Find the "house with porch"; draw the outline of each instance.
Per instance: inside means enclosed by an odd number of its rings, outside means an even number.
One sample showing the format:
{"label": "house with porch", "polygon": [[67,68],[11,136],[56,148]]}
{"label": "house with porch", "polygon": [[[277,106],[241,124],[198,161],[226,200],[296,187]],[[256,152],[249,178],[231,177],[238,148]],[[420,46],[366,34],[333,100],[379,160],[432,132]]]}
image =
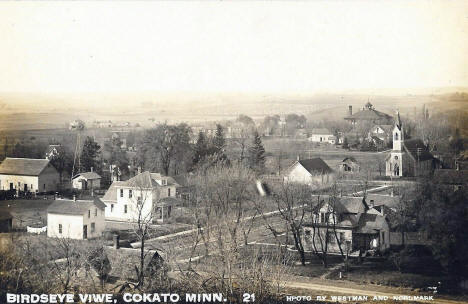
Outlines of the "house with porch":
{"label": "house with porch", "polygon": [[173,200],[165,200],[165,198],[176,198],[176,190],[179,186],[175,180],[171,177],[162,175],[159,173],[152,173],[146,171],[137,175],[126,181],[114,181],[102,199],[106,206],[105,216],[110,219],[126,221],[136,221],[140,218],[146,221],[159,222],[163,222],[169,218],[173,207],[176,202]]}
{"label": "house with porch", "polygon": [[18,193],[22,192],[26,193],[37,192],[42,192],[57,191],[60,183],[60,174],[47,159],[14,158],[6,157],[0,165],[0,190],[14,190]]}
{"label": "house with porch", "polygon": [[51,237],[77,239],[87,239],[100,237],[105,229],[105,205],[98,197],[91,200],[55,200],[47,209],[47,236]]}
{"label": "house with porch", "polygon": [[327,252],[332,253],[341,253],[356,254],[371,250],[382,252],[390,248],[390,234],[389,225],[383,212],[368,205],[364,197],[336,197],[324,195],[312,197],[312,207],[308,211],[308,215],[304,221],[302,238],[306,250],[314,251],[315,247],[318,251],[322,251],[326,248]]}

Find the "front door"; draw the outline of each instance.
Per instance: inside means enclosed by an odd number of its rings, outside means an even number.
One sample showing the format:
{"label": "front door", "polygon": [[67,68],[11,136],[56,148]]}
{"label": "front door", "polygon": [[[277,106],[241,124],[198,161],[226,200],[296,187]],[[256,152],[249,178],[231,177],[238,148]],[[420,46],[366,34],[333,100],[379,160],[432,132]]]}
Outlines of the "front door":
{"label": "front door", "polygon": [[87,239],[87,225],[84,225],[83,228],[83,239]]}
{"label": "front door", "polygon": [[14,190],[14,184],[12,183],[10,183],[10,190]]}

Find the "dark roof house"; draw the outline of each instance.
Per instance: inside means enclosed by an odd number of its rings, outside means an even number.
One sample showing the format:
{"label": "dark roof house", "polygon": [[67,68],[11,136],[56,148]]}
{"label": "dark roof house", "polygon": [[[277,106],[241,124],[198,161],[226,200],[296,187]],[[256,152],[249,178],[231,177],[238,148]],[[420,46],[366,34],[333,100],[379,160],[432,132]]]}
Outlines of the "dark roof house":
{"label": "dark roof house", "polygon": [[331,173],[334,171],[320,158],[314,158],[310,159],[298,160],[297,163],[298,163],[303,167],[310,173],[313,174],[318,174],[316,173],[322,174]]}

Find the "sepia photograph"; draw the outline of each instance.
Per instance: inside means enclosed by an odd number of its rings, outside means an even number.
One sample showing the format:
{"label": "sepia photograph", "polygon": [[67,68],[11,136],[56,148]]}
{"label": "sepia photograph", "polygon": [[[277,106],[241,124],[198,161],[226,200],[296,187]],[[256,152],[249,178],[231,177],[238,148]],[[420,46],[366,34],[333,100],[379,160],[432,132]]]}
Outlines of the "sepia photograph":
{"label": "sepia photograph", "polygon": [[272,303],[406,303],[468,304],[468,0],[373,1],[369,0],[225,1],[123,1],[0,1],[0,304],[15,303]]}

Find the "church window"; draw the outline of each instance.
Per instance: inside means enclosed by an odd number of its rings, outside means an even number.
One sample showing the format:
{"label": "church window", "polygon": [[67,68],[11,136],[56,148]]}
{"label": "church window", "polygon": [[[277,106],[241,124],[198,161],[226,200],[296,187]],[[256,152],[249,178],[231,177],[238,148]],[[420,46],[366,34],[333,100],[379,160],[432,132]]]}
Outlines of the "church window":
{"label": "church window", "polygon": [[394,159],[397,160],[398,160],[398,156],[394,156]]}
{"label": "church window", "polygon": [[398,140],[398,133],[395,133],[395,137],[394,135],[395,139],[393,140]]}

